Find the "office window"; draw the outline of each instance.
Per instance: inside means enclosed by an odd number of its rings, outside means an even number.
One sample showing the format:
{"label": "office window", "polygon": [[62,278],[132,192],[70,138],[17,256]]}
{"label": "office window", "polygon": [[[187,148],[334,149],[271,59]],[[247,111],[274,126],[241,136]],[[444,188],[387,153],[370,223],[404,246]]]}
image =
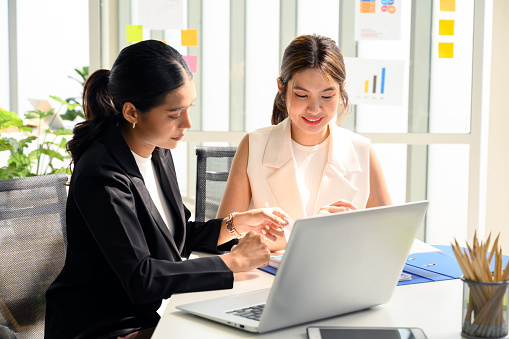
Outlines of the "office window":
{"label": "office window", "polygon": [[[53,108],[60,109],[59,113],[64,113],[66,108],[61,108],[61,104],[51,99],[49,95],[54,95],[63,99],[72,98],[80,98],[82,93],[82,87],[80,83],[70,78],[82,79],[73,69],[81,68],[89,65],[88,1],[84,0],[69,1],[59,0],[38,1],[34,0],[17,1],[13,0],[0,0],[0,75],[0,107],[15,112],[24,120],[26,112],[34,109],[29,99],[43,100],[48,101]],[[9,151],[0,153],[0,167],[4,167],[10,156]],[[72,129],[74,122],[64,121],[64,126]],[[58,167],[67,165],[55,160],[53,164]],[[15,133],[10,133],[10,137],[20,137]],[[28,146],[30,150],[37,145],[33,143]]]}
{"label": "office window", "polygon": [[329,37],[338,43],[341,43],[339,39],[339,20],[341,19],[340,10],[340,1],[332,0],[302,1],[297,1],[297,35],[318,33]]}
{"label": "office window", "polygon": [[[229,60],[230,52],[230,0],[221,0],[219,1],[207,1],[203,2],[203,9],[202,18],[203,28],[202,49],[203,51],[201,60],[197,61],[202,64],[200,69],[203,75],[202,79],[201,104],[203,114],[201,114],[202,124],[201,128],[205,131],[229,131],[229,78],[230,64]],[[214,88],[214,91],[205,91],[204,88]]]}
{"label": "office window", "polygon": [[[20,116],[32,108],[28,99],[32,98],[36,99],[49,100],[49,95],[54,95],[64,98],[80,96],[82,91],[79,83],[68,77],[79,77],[73,69],[89,65],[88,6],[88,1],[84,0],[69,1],[63,0],[50,0],[46,1],[26,0],[15,2],[17,7],[17,48],[18,112]],[[58,104],[52,102],[57,109]]]}
{"label": "office window", "polygon": [[429,225],[440,225],[440,227],[430,227],[428,230],[428,236],[434,243],[449,244],[456,238],[459,242],[467,238],[467,230],[465,226],[467,222],[468,213],[466,213],[468,207],[469,155],[469,145],[453,145],[437,144],[429,146],[429,156],[428,179],[432,184],[428,186],[428,199],[433,202],[431,213],[428,214],[427,221]]}
{"label": "office window", "polygon": [[[271,0],[249,0],[246,4],[246,44],[245,111],[245,131],[251,131],[270,124],[270,120],[274,98],[277,92],[276,79],[279,72],[279,63],[278,59],[279,51],[279,2]],[[233,114],[239,114],[236,112],[230,112]]]}
{"label": "office window", "polygon": [[[431,66],[432,74],[430,86],[430,108],[429,133],[470,133],[471,111],[472,71],[474,4],[473,0],[467,1],[456,1],[456,12],[448,12],[440,11],[440,6],[433,6],[432,45],[432,51]],[[441,22],[446,21],[453,21],[453,27],[449,33],[454,35],[441,35],[439,31]],[[441,58],[437,57],[443,48],[443,44],[452,44],[451,58]]]}
{"label": "office window", "polygon": [[10,109],[10,102],[9,75],[9,39],[8,32],[9,34],[8,25],[8,0],[0,0],[0,74],[3,74],[0,78],[0,107],[6,109]]}

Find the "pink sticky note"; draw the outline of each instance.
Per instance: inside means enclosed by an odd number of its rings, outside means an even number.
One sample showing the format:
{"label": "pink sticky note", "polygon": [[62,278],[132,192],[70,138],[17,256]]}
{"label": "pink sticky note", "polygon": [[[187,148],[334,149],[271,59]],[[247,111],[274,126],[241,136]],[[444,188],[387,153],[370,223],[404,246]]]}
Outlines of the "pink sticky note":
{"label": "pink sticky note", "polygon": [[183,57],[187,64],[189,68],[192,73],[196,73],[197,71],[197,61],[198,57],[194,55],[184,55]]}

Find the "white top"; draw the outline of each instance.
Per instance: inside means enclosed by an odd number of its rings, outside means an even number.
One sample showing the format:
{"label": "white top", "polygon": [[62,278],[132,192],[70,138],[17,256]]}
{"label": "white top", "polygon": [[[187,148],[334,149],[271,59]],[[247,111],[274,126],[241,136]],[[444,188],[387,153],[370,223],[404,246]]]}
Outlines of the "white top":
{"label": "white top", "polygon": [[137,164],[140,172],[141,173],[146,187],[157,209],[163,220],[171,232],[173,237],[175,233],[175,228],[172,217],[171,211],[165,196],[164,195],[158,178],[154,168],[151,161],[152,155],[150,155],[148,159],[140,156],[134,152],[132,153]]}
{"label": "white top", "polygon": [[304,146],[292,140],[292,148],[297,169],[297,182],[304,205],[305,209],[305,216],[309,216],[313,215],[315,205],[321,178],[323,174],[323,170],[326,164],[329,144],[329,138],[328,138],[320,144],[313,146]]}
{"label": "white top", "polygon": [[[249,133],[249,153],[247,170],[252,196],[250,208],[264,208],[279,207],[291,216],[294,221],[308,215],[316,215],[320,208],[343,199],[351,202],[360,209],[365,208],[369,195],[369,162],[370,140],[330,122],[329,126],[330,132],[328,144],[323,146],[326,151],[326,161],[319,160],[320,164],[303,170],[321,174],[311,176],[319,179],[319,183],[301,182],[302,164],[305,160],[297,160],[292,144],[290,119],[287,119],[275,126],[265,127]],[[302,193],[315,195],[315,193],[305,193],[307,187],[317,187],[316,198],[308,200]],[[307,212],[312,209],[312,213]]]}

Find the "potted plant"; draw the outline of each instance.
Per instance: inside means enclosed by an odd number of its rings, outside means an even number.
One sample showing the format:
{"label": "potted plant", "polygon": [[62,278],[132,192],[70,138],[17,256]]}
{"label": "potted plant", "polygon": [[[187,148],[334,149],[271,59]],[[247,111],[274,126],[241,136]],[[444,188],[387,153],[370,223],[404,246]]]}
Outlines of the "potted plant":
{"label": "potted plant", "polygon": [[[74,121],[78,117],[84,117],[81,104],[79,98],[73,97],[64,100],[56,96],[49,97],[61,104],[58,110],[52,109],[44,112],[36,109],[25,113],[26,123],[16,113],[0,108],[0,152],[10,152],[6,165],[0,168],[0,179],[6,179],[49,174],[63,172],[70,174],[70,170],[68,164],[69,156],[66,151],[66,145],[73,131],[63,128],[56,129],[52,127],[54,121],[58,117],[64,120]],[[88,77],[88,67],[74,70],[81,76],[80,80],[75,79],[83,85]],[[65,112],[59,113],[65,107]],[[32,125],[35,120],[35,126]]]}

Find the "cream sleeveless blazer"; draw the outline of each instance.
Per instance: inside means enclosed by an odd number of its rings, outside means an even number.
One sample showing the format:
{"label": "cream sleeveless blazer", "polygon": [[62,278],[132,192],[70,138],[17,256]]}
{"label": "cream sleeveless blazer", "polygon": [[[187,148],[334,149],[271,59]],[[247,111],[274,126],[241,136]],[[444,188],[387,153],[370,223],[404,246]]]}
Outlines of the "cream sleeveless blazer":
{"label": "cream sleeveless blazer", "polygon": [[[249,133],[249,154],[247,172],[251,187],[252,197],[250,208],[279,207],[289,214],[292,219],[296,220],[306,216],[306,204],[303,200],[299,188],[297,177],[298,172],[292,148],[291,125],[288,118],[279,124],[259,129]],[[342,199],[349,201],[359,208],[365,208],[369,195],[369,162],[370,140],[332,123],[328,124],[331,131],[327,159],[319,185],[312,215],[316,215],[321,207]]]}

